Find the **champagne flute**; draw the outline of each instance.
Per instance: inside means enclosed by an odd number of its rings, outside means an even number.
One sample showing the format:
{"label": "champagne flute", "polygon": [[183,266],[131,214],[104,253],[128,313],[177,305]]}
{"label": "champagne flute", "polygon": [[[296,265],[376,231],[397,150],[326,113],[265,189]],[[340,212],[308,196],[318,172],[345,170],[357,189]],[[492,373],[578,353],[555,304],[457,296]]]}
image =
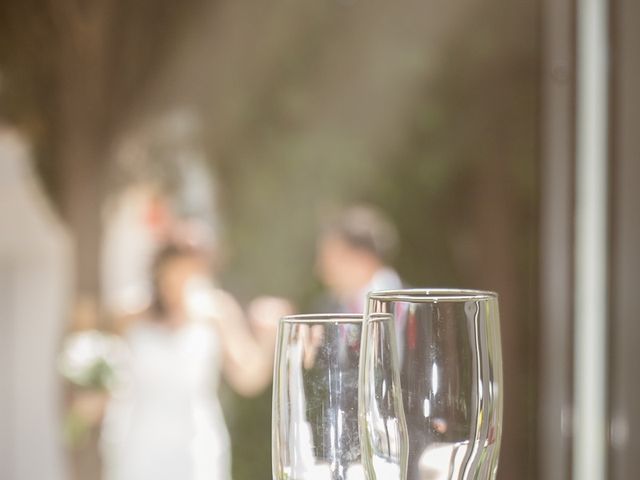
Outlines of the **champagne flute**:
{"label": "champagne flute", "polygon": [[358,428],[358,385],[360,346],[363,321],[363,315],[329,314],[325,315],[297,315],[284,317],[279,321],[274,372],[272,426],[272,471],[274,480],[367,480],[362,464],[361,449]]}
{"label": "champagne flute", "polygon": [[[502,365],[497,294],[490,292],[468,290],[435,289],[431,290],[402,290],[373,292],[369,294],[363,338],[368,338],[381,314],[391,317],[395,326],[403,409],[408,429],[408,461],[406,472],[406,480],[459,480],[466,479],[494,480],[497,471],[501,434],[502,410]],[[379,387],[366,376],[361,376],[361,398],[372,399],[363,417],[363,444],[372,447],[371,458],[384,452],[384,447],[365,434],[372,430],[370,412],[383,407],[374,393]],[[379,364],[378,369],[387,370],[389,365]],[[376,375],[390,375],[387,371]],[[363,365],[368,363],[364,354]],[[385,478],[379,475],[375,479]]]}

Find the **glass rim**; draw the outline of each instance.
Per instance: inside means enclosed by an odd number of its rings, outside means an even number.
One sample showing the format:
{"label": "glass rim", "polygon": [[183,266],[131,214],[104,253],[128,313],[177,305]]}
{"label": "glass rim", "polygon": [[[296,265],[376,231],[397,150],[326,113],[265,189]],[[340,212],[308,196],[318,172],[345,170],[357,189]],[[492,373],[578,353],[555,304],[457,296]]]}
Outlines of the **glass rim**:
{"label": "glass rim", "polygon": [[412,303],[460,302],[461,301],[484,301],[498,298],[498,293],[491,291],[468,289],[444,288],[416,288],[413,289],[378,290],[369,292],[367,296],[367,300],[394,301]]}
{"label": "glass rim", "polygon": [[346,313],[327,313],[317,314],[314,313],[310,314],[303,314],[287,315],[280,318],[280,322],[285,323],[319,323],[317,324],[326,323],[364,323],[364,314]]}

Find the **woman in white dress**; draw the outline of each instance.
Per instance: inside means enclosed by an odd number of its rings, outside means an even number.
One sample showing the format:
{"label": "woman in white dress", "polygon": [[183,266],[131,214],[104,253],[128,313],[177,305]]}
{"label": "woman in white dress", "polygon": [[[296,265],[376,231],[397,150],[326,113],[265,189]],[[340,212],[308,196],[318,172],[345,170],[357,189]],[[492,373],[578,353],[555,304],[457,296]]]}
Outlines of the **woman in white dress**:
{"label": "woman in white dress", "polygon": [[124,337],[129,347],[129,358],[117,369],[120,381],[108,404],[103,425],[102,444],[105,480],[230,480],[230,442],[217,394],[220,373],[235,391],[243,395],[257,394],[267,386],[271,378],[277,318],[289,311],[286,301],[272,298],[264,298],[254,301],[250,310],[253,328],[249,328],[242,310],[231,295],[214,287],[206,280],[207,262],[200,252],[186,247],[170,246],[160,252],[154,265],[153,277],[156,296],[148,315],[135,321],[126,331]]}

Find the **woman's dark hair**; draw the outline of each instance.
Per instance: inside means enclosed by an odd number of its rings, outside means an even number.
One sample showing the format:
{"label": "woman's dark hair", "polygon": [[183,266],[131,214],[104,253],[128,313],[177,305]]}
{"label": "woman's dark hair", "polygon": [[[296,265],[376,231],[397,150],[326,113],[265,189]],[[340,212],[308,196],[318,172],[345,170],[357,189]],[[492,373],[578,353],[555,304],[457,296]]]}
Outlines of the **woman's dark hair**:
{"label": "woman's dark hair", "polygon": [[151,271],[152,294],[150,308],[154,319],[163,319],[167,314],[167,308],[162,297],[160,286],[160,277],[164,268],[172,261],[183,258],[204,258],[204,253],[196,248],[175,243],[170,243],[161,248],[156,255],[152,264]]}

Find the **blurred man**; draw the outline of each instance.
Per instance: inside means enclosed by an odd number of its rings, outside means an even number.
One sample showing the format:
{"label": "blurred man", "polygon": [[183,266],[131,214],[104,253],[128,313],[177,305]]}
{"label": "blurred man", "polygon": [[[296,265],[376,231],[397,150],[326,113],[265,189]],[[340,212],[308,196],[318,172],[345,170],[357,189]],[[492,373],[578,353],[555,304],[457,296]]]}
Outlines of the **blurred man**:
{"label": "blurred man", "polygon": [[[370,290],[401,288],[402,284],[398,275],[387,263],[396,249],[398,241],[397,231],[391,222],[378,210],[365,206],[353,206],[343,211],[332,221],[326,224],[319,238],[317,249],[317,274],[327,290],[325,297],[315,306],[317,311],[344,313],[363,313],[366,296]],[[325,344],[333,347],[318,352],[314,361],[328,372],[328,385],[319,385],[319,388],[328,388],[336,393],[334,400],[341,411],[355,411],[357,407],[357,373],[345,368],[345,364],[356,363],[360,348],[359,332],[344,323],[340,328],[322,332]],[[352,417],[346,417],[339,433],[332,426],[330,417],[314,435],[315,444],[334,445],[333,455],[341,459],[341,464],[347,464],[352,461],[352,452],[346,439],[358,434],[358,424]],[[332,357],[330,351],[342,353]]]}
{"label": "blurred man", "polygon": [[398,247],[398,234],[396,228],[380,211],[368,206],[354,206],[345,210],[336,218],[325,226],[319,240],[317,254],[317,272],[323,284],[328,290],[328,294],[318,306],[318,310],[337,312],[350,312],[359,313],[363,312],[367,293],[372,290],[398,289],[402,287],[401,279],[388,263]]}

